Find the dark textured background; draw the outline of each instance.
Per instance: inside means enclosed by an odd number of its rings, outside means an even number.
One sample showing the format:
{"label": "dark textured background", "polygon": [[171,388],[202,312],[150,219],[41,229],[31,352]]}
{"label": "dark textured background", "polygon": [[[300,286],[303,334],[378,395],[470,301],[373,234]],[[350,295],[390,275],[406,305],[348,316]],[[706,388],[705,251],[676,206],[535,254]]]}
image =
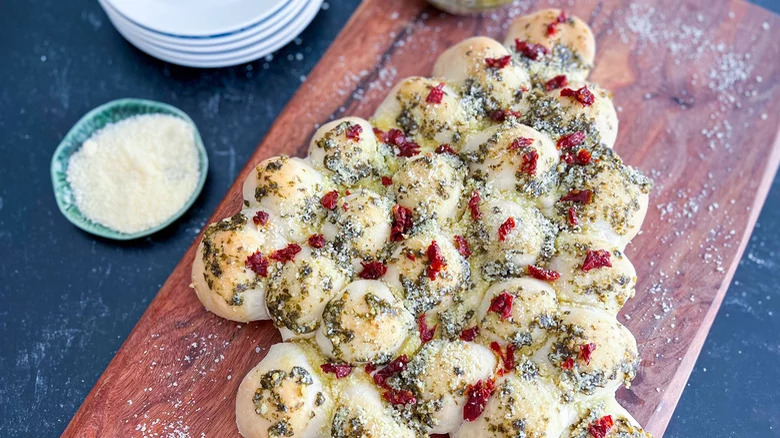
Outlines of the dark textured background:
{"label": "dark textured background", "polygon": [[[168,65],[147,56],[128,45],[113,28],[96,2],[85,0],[54,1],[34,0],[0,3],[0,281],[0,437],[46,437],[59,435],[77,408],[219,201],[280,110],[321,56],[360,1],[356,0],[331,0],[301,37],[269,58],[234,68],[201,71]],[[190,114],[199,127],[211,160],[206,187],[191,210],[169,228],[139,242],[119,243],[94,237],[74,228],[57,210],[50,183],[49,164],[54,148],[75,121],[95,106],[120,97],[139,97],[169,102]],[[780,180],[776,179],[744,256],[666,435],[670,437],[780,437],[780,294],[776,287],[779,264]],[[778,12],[780,4],[771,0],[758,3]]]}

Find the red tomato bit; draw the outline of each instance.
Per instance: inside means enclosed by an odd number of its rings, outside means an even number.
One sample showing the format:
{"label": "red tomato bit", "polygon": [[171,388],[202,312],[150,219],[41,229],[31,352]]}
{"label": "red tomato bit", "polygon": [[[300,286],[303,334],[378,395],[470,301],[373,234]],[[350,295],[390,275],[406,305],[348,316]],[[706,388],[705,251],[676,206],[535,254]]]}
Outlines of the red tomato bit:
{"label": "red tomato bit", "polygon": [[444,154],[444,153],[457,156],[458,155],[456,151],[452,148],[450,144],[443,144],[439,146],[438,146],[435,151],[438,154]]}
{"label": "red tomato bit", "polygon": [[534,143],[534,139],[532,138],[522,137],[518,137],[512,141],[508,149],[511,150],[515,150],[520,149],[526,146],[528,146]]}
{"label": "red tomato bit", "polygon": [[547,29],[547,36],[554,36],[557,32],[557,24],[565,23],[568,19],[564,11],[561,11],[558,17],[552,22],[548,24]]}
{"label": "red tomato bit", "polygon": [[574,365],[574,359],[572,358],[568,358],[561,364],[561,368],[565,370],[569,370],[573,369]]}
{"label": "red tomato bit", "polygon": [[555,281],[560,277],[560,273],[556,271],[549,269],[544,268],[534,265],[528,265],[527,268],[530,275],[535,278],[540,280],[549,281]]}
{"label": "red tomato bit", "polygon": [[414,395],[411,391],[407,390],[394,389],[390,389],[383,393],[383,397],[386,401],[392,405],[401,405],[414,404],[416,403],[416,399]]}
{"label": "red tomato bit", "polygon": [[454,235],[454,242],[455,246],[460,254],[466,258],[469,258],[472,253],[470,246],[467,240],[463,236],[459,235]]}
{"label": "red tomato bit", "polygon": [[563,88],[560,93],[560,96],[565,97],[572,97],[579,102],[582,106],[589,106],[593,104],[595,100],[595,97],[592,93],[587,87],[588,86],[584,86],[575,91],[570,88]]}
{"label": "red tomato bit", "polygon": [[398,151],[397,156],[410,157],[419,153],[420,147],[416,142],[409,141],[401,130],[393,128],[386,132],[374,127],[374,131],[377,137],[383,142],[397,147]]}
{"label": "red tomato bit", "polygon": [[586,137],[586,133],[583,131],[575,131],[577,132],[560,137],[556,144],[557,149],[566,149],[571,148],[580,144],[584,141]]}
{"label": "red tomato bit", "polygon": [[428,278],[432,281],[436,280],[437,277],[440,272],[445,269],[447,265],[445,261],[441,250],[436,241],[434,239],[427,249],[427,256],[429,260],[429,265],[427,270],[427,274]]}
{"label": "red tomato bit", "polygon": [[481,198],[478,192],[474,191],[468,203],[468,206],[470,210],[472,219],[477,221],[481,217],[481,213],[479,209],[479,203],[481,202]]}
{"label": "red tomato bit", "polygon": [[569,201],[581,203],[588,204],[592,201],[593,196],[593,192],[590,190],[581,190],[573,189],[561,198],[561,201]]}
{"label": "red tomato bit", "polygon": [[386,273],[387,269],[386,265],[380,262],[376,261],[374,262],[361,262],[362,268],[361,272],[358,275],[360,278],[373,280],[377,279],[381,277]]}
{"label": "red tomato bit", "polygon": [[548,91],[552,91],[552,90],[564,87],[568,84],[566,75],[558,75],[545,82],[545,90]]}
{"label": "red tomato bit", "polygon": [[491,301],[490,306],[488,310],[499,314],[502,320],[508,319],[511,315],[512,309],[512,305],[514,297],[510,294],[505,291],[500,294],[494,297]]}
{"label": "red tomato bit", "polygon": [[509,372],[513,369],[515,365],[515,361],[514,354],[516,347],[514,344],[508,344],[506,348],[506,352],[504,353],[500,346],[499,342],[493,341],[490,345],[490,349],[496,353],[502,361],[503,365],[503,369],[499,371],[499,375],[504,375]]}
{"label": "red tomato bit", "polygon": [[322,248],[324,245],[326,241],[323,235],[321,234],[313,234],[308,238],[308,242],[311,247],[316,248]]}
{"label": "red tomato bit", "polygon": [[467,389],[467,400],[464,406],[463,416],[466,421],[472,422],[481,416],[486,406],[488,400],[494,391],[494,381],[492,379],[484,381],[480,380],[473,385],[469,385]]}
{"label": "red tomato bit", "polygon": [[345,136],[349,139],[356,141],[360,141],[360,134],[363,130],[362,126],[358,124],[351,124],[345,133]]}
{"label": "red tomato bit", "polygon": [[480,331],[478,326],[474,326],[474,327],[469,328],[462,331],[459,337],[461,340],[469,342],[473,341],[478,336]]}
{"label": "red tomato bit", "polygon": [[248,256],[245,262],[245,266],[254,272],[261,277],[267,277],[268,273],[267,271],[269,262],[258,250],[254,253]]}
{"label": "red tomato bit", "polygon": [[446,85],[443,83],[439,83],[436,87],[432,87],[426,99],[426,103],[437,104],[441,104],[444,94],[443,87]]}
{"label": "red tomato bit", "polygon": [[393,221],[391,231],[391,241],[400,241],[404,239],[406,233],[412,228],[412,214],[411,210],[397,204],[392,208]]}
{"label": "red tomato bit", "polygon": [[506,109],[500,109],[496,110],[493,110],[488,114],[491,119],[498,122],[503,122],[510,117],[514,117],[519,119],[522,115],[520,112]]}
{"label": "red tomato bit", "polygon": [[516,51],[520,53],[524,56],[530,59],[535,61],[545,55],[549,54],[549,50],[545,46],[538,44],[529,43],[525,41],[520,41],[519,39],[515,39],[515,45]]}
{"label": "red tomato bit", "polygon": [[588,429],[591,436],[595,438],[605,438],[607,434],[614,424],[613,419],[611,415],[607,415],[600,418],[591,424]]}
{"label": "red tomato bit", "polygon": [[321,198],[320,202],[323,207],[329,210],[335,210],[339,196],[338,191],[334,190],[327,193]]}
{"label": "red tomato bit", "polygon": [[511,59],[511,55],[507,55],[499,58],[486,58],[485,61],[489,68],[501,69],[505,67],[510,63]]}
{"label": "red tomato bit", "polygon": [[589,343],[587,344],[580,345],[580,359],[584,361],[587,364],[589,364],[591,357],[592,352],[596,349],[596,343]]}
{"label": "red tomato bit", "polygon": [[288,244],[285,248],[274,251],[268,256],[273,260],[279,261],[285,263],[288,261],[292,261],[297,254],[301,251],[301,247],[296,244]]}
{"label": "red tomato bit", "polygon": [[372,373],[377,369],[377,365],[372,363],[367,363],[365,366],[365,371],[367,374],[371,374]]}
{"label": "red tomato bit", "polygon": [[575,226],[579,225],[579,220],[577,212],[577,209],[573,206],[572,206],[568,209],[567,216],[570,225]]}
{"label": "red tomato bit", "polygon": [[531,150],[531,151],[524,153],[522,157],[523,161],[520,168],[520,171],[533,177],[536,175],[537,165],[538,158],[539,156],[536,150]]}
{"label": "red tomato bit", "polygon": [[434,325],[433,327],[428,327],[426,321],[426,315],[422,314],[418,316],[418,328],[420,333],[419,335],[422,342],[424,344],[432,340],[435,334],[438,325]]}
{"label": "red tomato bit", "polygon": [[389,385],[387,383],[387,379],[404,370],[409,360],[408,355],[401,355],[373,375],[374,384],[383,388],[389,389]]}
{"label": "red tomato bit", "polygon": [[256,225],[263,226],[266,224],[269,218],[269,214],[267,212],[263,211],[258,211],[253,218],[253,221]]}
{"label": "red tomato bit", "polygon": [[509,217],[498,229],[498,235],[499,241],[505,241],[507,235],[516,227],[516,223],[513,217]]}
{"label": "red tomato bit", "polygon": [[592,269],[596,269],[604,267],[611,267],[610,253],[606,250],[588,250],[585,260],[581,269],[586,272]]}
{"label": "red tomato bit", "polygon": [[383,186],[389,186],[393,184],[393,181],[391,177],[387,176],[382,176],[381,178],[381,182]]}
{"label": "red tomato bit", "polygon": [[326,373],[331,373],[335,374],[336,378],[339,379],[348,376],[352,370],[352,366],[347,364],[336,364],[326,363],[321,365],[322,371]]}

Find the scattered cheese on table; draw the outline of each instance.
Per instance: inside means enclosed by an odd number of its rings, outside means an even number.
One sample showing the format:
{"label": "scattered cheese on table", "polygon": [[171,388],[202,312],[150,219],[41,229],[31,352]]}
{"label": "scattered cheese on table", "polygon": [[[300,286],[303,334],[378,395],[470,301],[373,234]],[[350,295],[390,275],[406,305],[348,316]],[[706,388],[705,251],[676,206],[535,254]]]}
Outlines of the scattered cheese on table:
{"label": "scattered cheese on table", "polygon": [[195,144],[194,130],[190,123],[175,116],[156,114],[135,116],[106,126],[92,135],[70,159],[67,171],[67,179],[72,189],[76,205],[82,214],[94,222],[123,233],[134,233],[160,225],[182,208],[195,190],[199,179],[199,159]]}

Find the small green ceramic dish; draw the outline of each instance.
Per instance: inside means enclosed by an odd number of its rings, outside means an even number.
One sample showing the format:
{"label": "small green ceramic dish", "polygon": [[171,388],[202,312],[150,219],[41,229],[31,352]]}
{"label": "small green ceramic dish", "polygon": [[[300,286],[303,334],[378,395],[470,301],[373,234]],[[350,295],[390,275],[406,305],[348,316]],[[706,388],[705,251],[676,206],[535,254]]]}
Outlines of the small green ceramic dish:
{"label": "small green ceramic dish", "polygon": [[[127,240],[148,236],[168,226],[190,208],[200,193],[205,183],[208,166],[208,157],[196,125],[186,113],[168,104],[142,99],[119,99],[104,104],[92,110],[82,117],[70,130],[55,150],[51,164],[51,175],[56,201],[61,212],[71,223],[87,232],[110,239]],[[191,196],[182,208],[160,225],[138,232],[130,234],[117,231],[92,221],[82,214],[76,205],[71,188],[67,180],[68,163],[72,155],[81,148],[82,144],[96,132],[108,124],[120,121],[130,117],[145,114],[165,114],[179,117],[192,125],[199,159],[199,180]]]}

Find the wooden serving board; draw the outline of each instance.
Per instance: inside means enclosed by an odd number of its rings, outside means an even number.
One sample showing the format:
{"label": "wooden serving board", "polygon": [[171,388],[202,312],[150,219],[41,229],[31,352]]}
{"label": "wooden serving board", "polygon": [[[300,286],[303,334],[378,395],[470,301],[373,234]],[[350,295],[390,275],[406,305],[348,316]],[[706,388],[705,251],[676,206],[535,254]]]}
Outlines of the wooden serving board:
{"label": "wooden serving board", "polygon": [[[611,0],[559,4],[590,23],[598,41],[596,67],[590,79],[613,91],[621,125],[616,148],[625,161],[640,168],[657,180],[642,232],[626,250],[638,270],[638,293],[618,317],[636,336],[644,363],[631,388],[619,391],[620,400],[652,434],[662,436],[742,254],[780,160],[778,133],[780,98],[778,17],[748,3],[664,0],[652,5]],[[197,239],[181,260],[67,427],[64,436],[92,437],[169,436],[237,436],[234,415],[234,394],[245,373],[264,357],[268,346],[281,340],[270,322],[239,324],[221,319],[205,311],[188,285]],[[487,35],[502,40],[511,17],[560,3],[529,1],[484,16],[460,18],[438,12],[420,0],[365,0],[291,101],[286,106],[210,220],[214,221],[233,214],[240,208],[241,182],[258,161],[276,154],[304,154],[316,124],[345,115],[369,117],[393,83],[408,75],[429,75],[437,54],[468,36]]]}

